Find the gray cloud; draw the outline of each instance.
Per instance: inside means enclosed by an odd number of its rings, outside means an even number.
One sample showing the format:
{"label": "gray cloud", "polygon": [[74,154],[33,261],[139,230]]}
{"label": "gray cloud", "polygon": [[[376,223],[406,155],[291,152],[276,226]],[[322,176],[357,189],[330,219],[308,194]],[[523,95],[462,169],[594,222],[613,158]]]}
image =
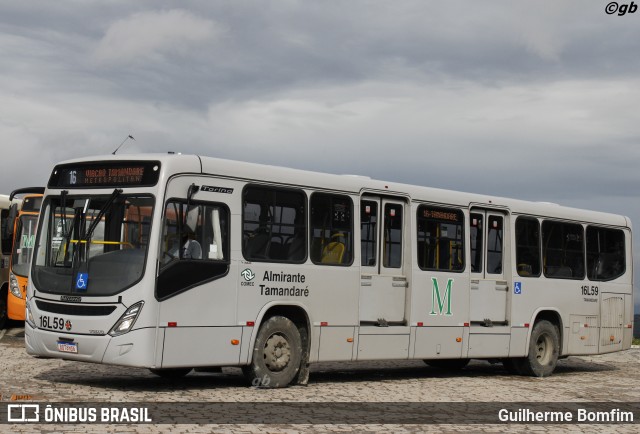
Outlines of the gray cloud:
{"label": "gray cloud", "polygon": [[458,2],[426,1],[187,1],[91,2],[43,0],[0,4],[0,96],[0,135],[4,149],[15,149],[0,177],[4,192],[25,185],[44,184],[55,161],[79,156],[110,152],[130,133],[136,137],[121,152],[179,151],[338,173],[355,173],[389,180],[566,204],[626,214],[639,221],[640,209],[633,206],[640,179],[638,165],[640,134],[638,130],[640,15],[608,16],[600,2],[562,1],[513,2],[509,1]]}

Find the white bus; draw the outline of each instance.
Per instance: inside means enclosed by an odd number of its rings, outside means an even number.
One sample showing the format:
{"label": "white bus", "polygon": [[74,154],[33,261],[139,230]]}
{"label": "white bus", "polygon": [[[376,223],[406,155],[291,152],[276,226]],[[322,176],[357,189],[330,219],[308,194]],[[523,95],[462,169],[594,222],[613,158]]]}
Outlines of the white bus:
{"label": "white bus", "polygon": [[149,368],[161,376],[183,376],[193,368],[241,366],[252,383],[275,388],[308,381],[309,363],[325,361],[420,359],[439,368],[460,369],[471,359],[501,360],[510,372],[541,377],[551,375],[558,359],[571,355],[601,354],[630,348],[632,336],[632,225],[627,217],[559,206],[378,181],[364,177],[332,175],[195,156],[169,154],[96,157],[63,162],[53,169],[42,206],[27,295],[26,346],[28,354],[82,361]]}

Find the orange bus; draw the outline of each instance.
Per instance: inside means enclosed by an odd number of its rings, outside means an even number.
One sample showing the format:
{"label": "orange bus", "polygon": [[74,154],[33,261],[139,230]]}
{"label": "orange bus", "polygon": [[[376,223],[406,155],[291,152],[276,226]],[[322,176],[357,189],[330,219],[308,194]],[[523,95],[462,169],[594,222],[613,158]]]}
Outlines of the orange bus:
{"label": "orange bus", "polygon": [[9,269],[9,290],[6,297],[7,309],[7,318],[12,320],[25,321],[25,301],[29,270],[35,239],[36,227],[43,196],[44,188],[36,187],[30,187],[13,191],[10,196],[10,201],[17,195],[23,195],[21,206],[14,219],[13,226],[13,241]]}
{"label": "orange bus", "polygon": [[0,329],[4,328],[7,321],[7,302],[9,287],[9,267],[12,244],[12,231],[15,218],[15,214],[11,215],[11,211],[16,208],[12,207],[12,203],[19,205],[20,200],[10,200],[9,195],[0,195],[0,220],[1,224],[0,237],[0,323]]}

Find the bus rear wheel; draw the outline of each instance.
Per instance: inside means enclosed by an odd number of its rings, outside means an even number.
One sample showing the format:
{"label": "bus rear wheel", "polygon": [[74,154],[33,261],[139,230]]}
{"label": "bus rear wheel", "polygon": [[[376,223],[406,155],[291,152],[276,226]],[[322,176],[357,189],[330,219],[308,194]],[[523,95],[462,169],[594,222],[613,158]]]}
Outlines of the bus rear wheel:
{"label": "bus rear wheel", "polygon": [[532,330],[529,346],[528,356],[520,359],[515,359],[517,370],[522,374],[537,377],[546,377],[551,375],[555,369],[559,354],[559,333],[557,327],[546,319],[536,322]]}
{"label": "bus rear wheel", "polygon": [[245,375],[254,387],[277,388],[287,387],[296,377],[300,368],[302,356],[302,344],[299,330],[291,320],[282,316],[273,316],[263,323],[258,333],[254,347],[251,364],[243,368]]}

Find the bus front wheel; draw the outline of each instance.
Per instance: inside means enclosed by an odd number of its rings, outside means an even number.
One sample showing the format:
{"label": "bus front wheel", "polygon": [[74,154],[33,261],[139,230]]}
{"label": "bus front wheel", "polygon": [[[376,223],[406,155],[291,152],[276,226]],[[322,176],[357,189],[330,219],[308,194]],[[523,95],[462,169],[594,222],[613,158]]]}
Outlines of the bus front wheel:
{"label": "bus front wheel", "polygon": [[528,356],[517,360],[517,370],[524,375],[539,377],[546,377],[551,375],[556,366],[559,354],[559,333],[557,327],[546,319],[536,322],[532,330],[529,346]]}
{"label": "bus front wheel", "polygon": [[260,328],[254,346],[251,364],[243,368],[243,372],[253,386],[268,388],[280,388],[288,386],[296,377],[299,371],[302,357],[302,344],[299,330],[291,320],[282,316],[273,316],[264,322]]}

